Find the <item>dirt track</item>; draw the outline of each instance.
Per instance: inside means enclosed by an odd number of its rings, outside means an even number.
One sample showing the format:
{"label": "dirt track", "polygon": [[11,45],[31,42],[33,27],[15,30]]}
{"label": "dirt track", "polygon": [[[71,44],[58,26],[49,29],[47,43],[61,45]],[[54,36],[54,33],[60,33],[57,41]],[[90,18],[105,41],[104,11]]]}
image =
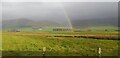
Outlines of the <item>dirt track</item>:
{"label": "dirt track", "polygon": [[16,35],[25,36],[41,36],[54,37],[75,37],[88,38],[101,39],[106,39],[115,40],[119,40],[118,35],[96,35],[92,34],[94,35],[90,34],[83,35],[77,34],[69,34],[71,35],[67,34],[18,34]]}

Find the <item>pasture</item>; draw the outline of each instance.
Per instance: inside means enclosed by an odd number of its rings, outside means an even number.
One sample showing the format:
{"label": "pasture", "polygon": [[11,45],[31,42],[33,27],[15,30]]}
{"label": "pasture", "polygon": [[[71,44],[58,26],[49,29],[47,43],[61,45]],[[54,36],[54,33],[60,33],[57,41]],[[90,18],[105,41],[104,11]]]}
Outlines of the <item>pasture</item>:
{"label": "pasture", "polygon": [[[46,47],[46,56],[98,56],[98,50],[99,46],[102,50],[101,51],[101,53],[102,51],[101,56],[118,56],[118,45],[119,41],[117,40],[104,40],[100,39],[86,38],[80,38],[74,37],[76,38],[68,37],[55,37],[39,36],[33,36],[35,35],[27,36],[23,36],[19,34],[29,34],[29,32],[3,32],[2,37],[2,46],[3,56],[42,56],[42,51],[43,47]],[[73,34],[72,33],[73,32],[56,32],[52,33],[49,32],[45,33],[45,34],[71,34]],[[119,34],[116,32],[107,32],[101,33],[103,32],[97,32],[97,34],[104,34],[102,35],[109,34]],[[95,34],[95,32],[91,32],[91,33],[90,32],[86,33],[85,32],[83,33],[73,33],[74,34],[91,34]],[[44,33],[31,33],[34,34],[44,34]],[[15,35],[18,34],[20,35]]]}

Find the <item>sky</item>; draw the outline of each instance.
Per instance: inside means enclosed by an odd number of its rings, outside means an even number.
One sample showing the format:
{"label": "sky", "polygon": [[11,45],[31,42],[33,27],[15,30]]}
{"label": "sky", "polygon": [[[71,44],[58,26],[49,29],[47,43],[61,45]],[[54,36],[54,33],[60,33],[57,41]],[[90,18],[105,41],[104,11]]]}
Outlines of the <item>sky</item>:
{"label": "sky", "polygon": [[1,0],[4,2],[118,2],[120,0]]}
{"label": "sky", "polygon": [[[20,17],[23,18],[28,18],[29,15],[29,18],[35,19],[37,20],[39,18],[49,16],[49,19],[51,16],[51,20],[53,18],[52,15],[50,15],[52,11],[53,15],[56,15],[56,17],[55,16],[53,17],[58,19],[60,16],[62,20],[64,18],[66,18],[65,15],[63,16],[61,16],[65,13],[62,12],[66,12],[68,14],[65,14],[69,16],[70,16],[72,12],[72,15],[77,15],[75,16],[71,16],[74,17],[78,16],[82,17],[81,16],[85,18],[84,16],[88,16],[87,18],[91,17],[95,15],[97,17],[96,13],[97,14],[101,13],[101,15],[97,15],[100,16],[100,18],[102,14],[103,15],[103,17],[109,14],[109,16],[112,15],[115,17],[117,13],[117,9],[118,11],[117,6],[118,8],[117,3],[104,3],[107,2],[117,2],[120,0],[0,0],[1,1],[0,3],[0,7],[1,7],[3,11],[3,15],[1,14],[2,12],[1,10],[0,15],[1,16],[3,17],[3,20],[16,19]],[[61,2],[63,2],[71,2],[71,3],[67,3],[65,4]],[[77,14],[73,13],[74,11],[78,12]],[[88,3],[89,2],[93,2],[93,4]],[[104,2],[102,3],[97,3],[95,2]],[[69,4],[69,6],[66,7],[66,5],[67,5]],[[83,14],[82,15],[80,14],[79,13],[79,12]],[[65,5],[61,5],[61,3],[63,4]],[[45,19],[47,18],[43,18],[41,19]],[[58,14],[59,17],[57,17]],[[51,2],[53,3],[48,3]],[[76,2],[78,3],[73,3]],[[85,2],[87,3],[83,3],[84,2]],[[20,2],[22,3],[19,3]],[[70,7],[71,6],[73,7]],[[86,13],[83,13],[84,12]],[[111,14],[112,13],[114,14]]]}
{"label": "sky", "polygon": [[102,19],[109,18],[117,18],[118,14],[118,4],[114,2],[62,2],[64,3],[58,2],[4,2],[2,5],[2,13],[3,11],[2,19],[5,20],[17,19],[24,18],[34,20],[45,20],[60,21],[62,22],[66,20],[66,21],[69,20],[73,20],[77,19],[81,20],[86,19],[97,19],[104,18]]}
{"label": "sky", "polygon": [[13,19],[15,20],[23,18],[37,21],[40,20],[47,20],[56,22],[61,23],[66,23],[66,24],[71,21],[74,20],[88,20],[97,19],[95,20],[103,19],[118,18],[118,3],[116,3],[120,0],[90,0],[92,1],[86,0],[73,0],[75,1],[71,0],[63,0],[65,1],[61,0],[38,0],[40,1],[36,0],[28,0],[30,1],[26,0],[2,0],[2,2],[0,6],[2,10],[2,12],[0,13],[2,13],[0,18],[2,18],[2,20],[13,20]]}

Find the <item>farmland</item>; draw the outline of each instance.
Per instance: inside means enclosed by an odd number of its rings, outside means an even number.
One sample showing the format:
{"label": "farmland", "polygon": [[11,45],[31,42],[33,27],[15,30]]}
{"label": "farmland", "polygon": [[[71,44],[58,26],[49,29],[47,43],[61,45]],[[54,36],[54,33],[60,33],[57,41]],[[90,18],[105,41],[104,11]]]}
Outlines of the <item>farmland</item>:
{"label": "farmland", "polygon": [[[79,2],[50,2],[50,3],[46,1],[44,2],[24,2],[2,2],[2,11],[3,9],[2,14],[0,32],[1,37],[0,42],[0,49],[2,52],[2,56],[6,58],[9,58],[9,56],[13,56],[12,58],[15,56],[18,56],[15,58],[19,58],[20,55],[21,56],[31,56],[39,56],[39,58],[45,56],[94,56],[117,56],[119,55],[120,47],[119,48],[120,38],[117,36],[119,35],[118,16],[118,2],[99,2]],[[20,57],[20,58],[24,58],[25,57]]]}
{"label": "farmland", "polygon": [[46,56],[97,56],[98,54],[98,50],[99,46],[102,50],[102,51],[101,55],[104,56],[118,56],[118,42],[120,41],[116,40],[106,40],[89,38],[74,37],[56,37],[50,36],[52,37],[42,36],[33,36],[35,35],[27,36],[26,35],[22,36],[22,34],[31,34],[29,33],[36,34],[99,34],[108,35],[112,34],[116,35],[119,33],[115,32],[80,32],[82,33],[78,32],[46,32],[42,33],[42,32],[37,33],[27,32],[3,32],[2,37],[3,37],[2,40],[2,46],[3,56],[42,56],[42,48],[45,47],[46,47]]}

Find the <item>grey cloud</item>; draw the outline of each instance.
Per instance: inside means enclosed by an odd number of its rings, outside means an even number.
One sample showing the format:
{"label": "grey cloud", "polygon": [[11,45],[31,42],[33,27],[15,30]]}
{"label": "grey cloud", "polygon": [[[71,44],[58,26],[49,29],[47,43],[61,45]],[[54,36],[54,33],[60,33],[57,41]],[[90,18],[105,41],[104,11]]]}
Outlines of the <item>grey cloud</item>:
{"label": "grey cloud", "polygon": [[[71,20],[77,20],[92,19],[104,19],[113,18],[117,18],[118,10],[117,12],[118,8],[117,3],[113,2],[72,2],[74,3],[70,2],[67,3],[63,2],[65,3],[55,2],[4,2],[3,5],[3,20],[17,19],[20,18],[27,18],[33,20],[49,20],[58,22],[62,23],[66,23],[68,20],[68,18],[64,15],[68,15]],[[65,11],[66,13],[66,14],[64,13]]]}

